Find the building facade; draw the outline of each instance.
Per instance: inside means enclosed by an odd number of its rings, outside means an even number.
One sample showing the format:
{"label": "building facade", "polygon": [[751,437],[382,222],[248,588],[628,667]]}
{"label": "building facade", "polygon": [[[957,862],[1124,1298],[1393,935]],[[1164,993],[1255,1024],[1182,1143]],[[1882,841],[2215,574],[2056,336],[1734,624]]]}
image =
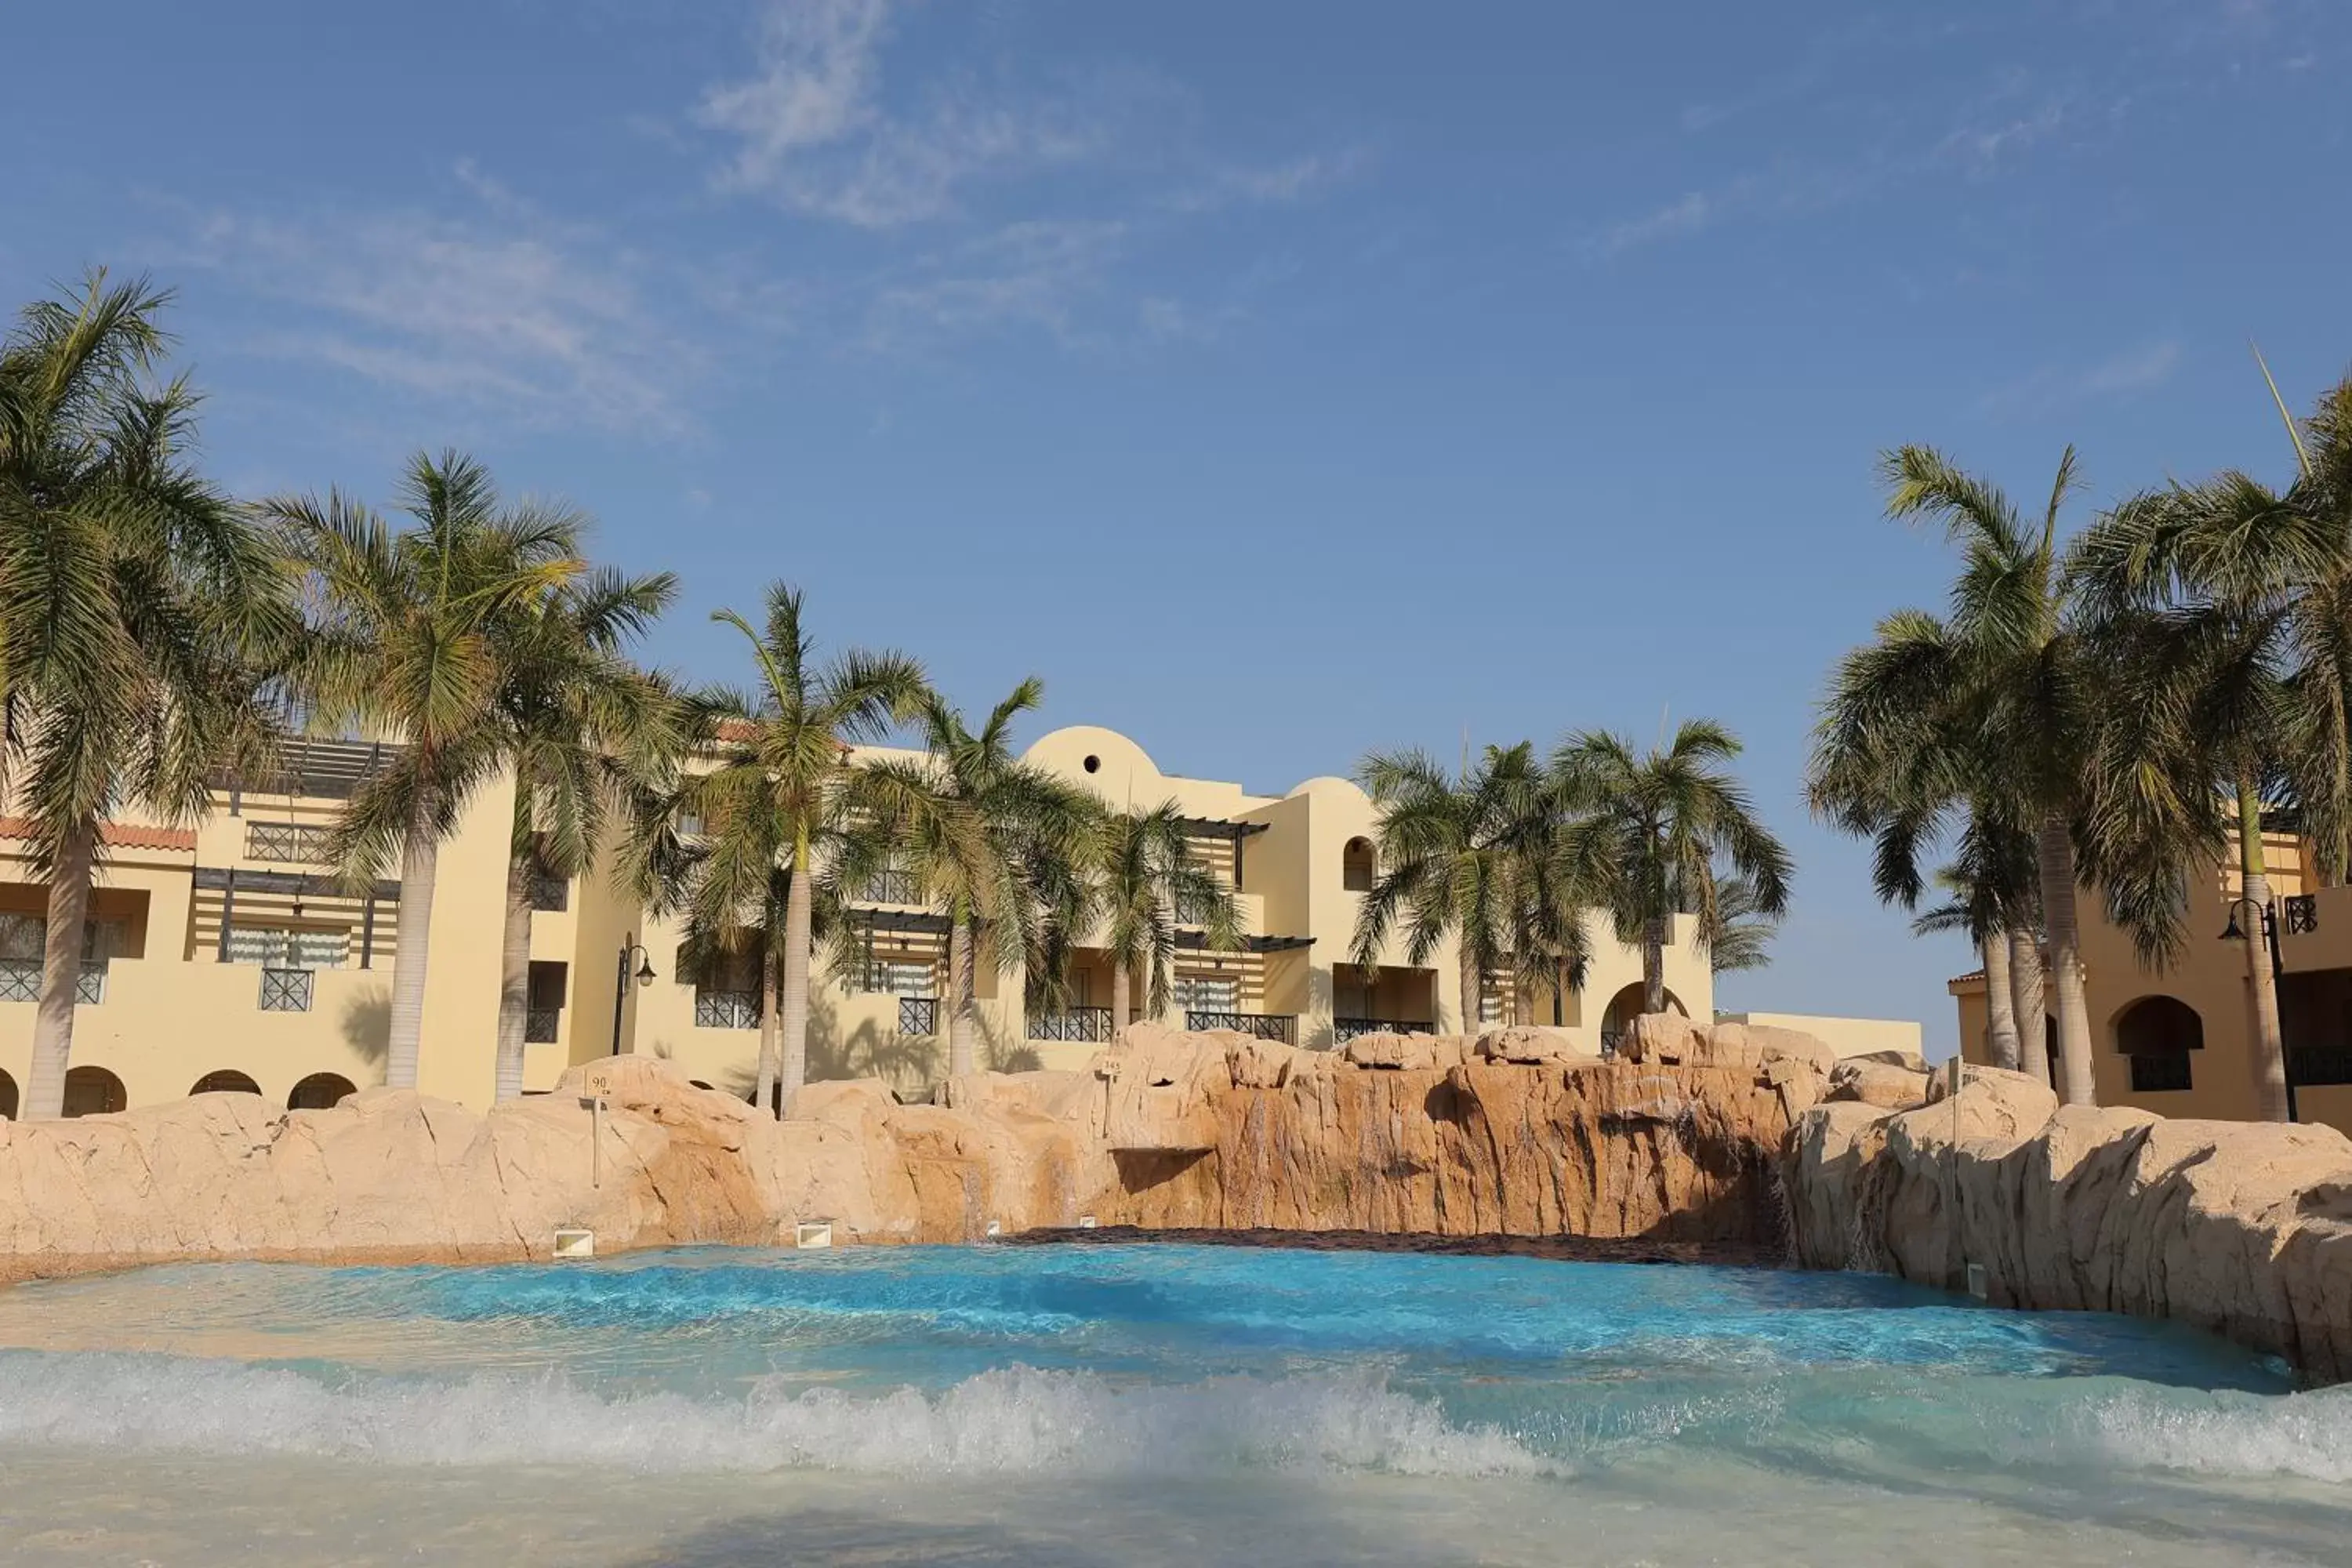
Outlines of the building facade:
{"label": "building facade", "polygon": [[[343,888],[320,857],[341,804],[383,753],[363,743],[307,742],[289,748],[283,775],[260,787],[220,785],[208,818],[192,828],[110,822],[89,929],[68,1096],[69,1115],[152,1103],[209,1089],[247,1089],[295,1104],[320,1104],[383,1080],[399,884]],[[1074,726],[1041,737],[1026,759],[1121,807],[1178,803],[1198,862],[1236,893],[1244,939],[1236,952],[1210,951],[1195,929],[1180,933],[1171,1024],[1235,1029],[1321,1048],[1376,1028],[1472,1029],[1502,1015],[1499,983],[1465,1002],[1451,938],[1415,965],[1396,941],[1368,968],[1349,963],[1357,912],[1378,874],[1373,804],[1349,780],[1318,776],[1278,796],[1162,772],[1136,742],[1108,729]],[[526,1088],[546,1089],[568,1065],[618,1050],[668,1057],[709,1087],[749,1095],[756,1063],[761,1003],[751,974],[688,965],[678,921],[652,918],[600,876],[545,880],[534,895]],[[945,920],[886,874],[851,901],[852,952],[812,974],[811,1079],[879,1076],[913,1089],[944,1072]],[[481,791],[439,853],[419,1074],[422,1091],[478,1107],[492,1100],[511,781]],[[1078,945],[1063,1008],[1030,1008],[1024,975],[982,967],[978,981],[982,1065],[1004,1068],[1078,1066],[1111,1037],[1109,966],[1100,948]],[[0,1111],[13,1116],[28,1068],[47,891],[27,859],[22,823],[0,816]],[[1530,1016],[1599,1049],[1640,1009],[1641,958],[1599,928],[1583,991],[1534,990]],[[1665,959],[1670,1004],[1696,1018],[1711,1016],[1713,979],[1683,917]]]}
{"label": "building facade", "polygon": [[[2248,974],[2249,949],[2273,964],[2297,1118],[2352,1131],[2352,888],[2320,888],[2308,877],[2306,847],[2293,832],[2265,832],[2264,859],[2273,899],[2267,910],[2244,901],[2236,846],[2191,889],[2185,950],[2171,965],[2158,970],[2139,963],[2128,934],[2104,919],[2100,900],[2088,889],[2078,901],[2097,1104],[2141,1108],[2168,1117],[2245,1120],[2257,1114],[2252,1066],[2252,989]],[[1990,1061],[1985,977],[1979,971],[1952,979],[1963,1056],[1974,1064]],[[2045,1010],[2041,1025],[2057,1068],[2055,1022]]]}

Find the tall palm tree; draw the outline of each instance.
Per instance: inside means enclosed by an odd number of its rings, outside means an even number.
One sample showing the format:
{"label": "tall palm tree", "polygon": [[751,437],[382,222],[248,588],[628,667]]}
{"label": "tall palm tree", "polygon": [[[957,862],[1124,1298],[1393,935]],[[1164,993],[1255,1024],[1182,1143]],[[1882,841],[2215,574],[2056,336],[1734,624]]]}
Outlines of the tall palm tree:
{"label": "tall palm tree", "polygon": [[1425,752],[1372,752],[1359,765],[1358,775],[1380,812],[1374,847],[1382,872],[1359,909],[1350,961],[1370,971],[1394,932],[1402,930],[1408,964],[1423,966],[1449,934],[1455,939],[1464,1032],[1476,1030],[1486,974],[1519,965],[1518,950],[1542,932],[1551,933],[1555,953],[1580,952],[1580,916],[1557,890],[1574,879],[1549,870],[1555,820],[1549,783],[1529,742],[1486,747],[1477,765],[1453,778]]}
{"label": "tall palm tree", "polygon": [[93,271],[79,299],[33,303],[0,343],[0,791],[28,820],[34,863],[48,882],[43,972],[24,1114],[39,1119],[61,1114],[92,879],[104,853],[102,821],[130,805],[172,821],[190,821],[208,811],[213,771],[253,755],[265,742],[268,709],[255,662],[272,658],[291,626],[282,577],[264,540],[190,463],[196,395],[184,377],[157,387],[148,376],[171,342],[158,321],[171,297],[139,279],[114,286]]}
{"label": "tall palm tree", "polygon": [[697,817],[706,833],[698,880],[699,901],[711,911],[770,907],[778,889],[783,894],[782,941],[761,943],[762,992],[775,991],[775,1079],[764,1047],[756,1091],[761,1104],[788,1109],[806,1079],[810,970],[821,858],[838,845],[845,816],[851,742],[880,740],[895,722],[916,715],[929,689],[922,668],[904,654],[848,649],[823,666],[803,621],[803,596],[785,584],[770,586],[760,627],[730,609],[712,617],[740,631],[751,647],[759,682],[751,693],[717,687],[700,696],[702,743],[711,765],[686,770],[668,805],[673,816]]}
{"label": "tall palm tree", "polygon": [[1663,749],[1641,754],[1623,736],[1584,731],[1568,736],[1552,761],[1555,786],[1569,819],[1561,857],[1580,868],[1577,882],[1594,890],[1623,942],[1639,944],[1643,956],[1645,1012],[1664,1012],[1664,953],[1675,913],[1694,914],[1698,942],[1710,947],[1721,939],[1724,921],[1717,871],[1723,866],[1749,880],[1756,910],[1776,918],[1786,910],[1791,866],[1787,850],[1756,816],[1743,787],[1720,765],[1739,756],[1741,745],[1727,730],[1709,720],[1685,721]]}
{"label": "tall palm tree", "polygon": [[502,975],[496,1057],[496,1099],[509,1100],[521,1095],[529,1009],[530,953],[535,884],[541,875],[570,879],[587,871],[604,839],[614,806],[626,797],[630,784],[662,770],[682,741],[681,714],[663,681],[631,664],[626,650],[673,599],[677,578],[667,572],[632,578],[604,568],[550,589],[518,615],[498,705],[516,777],[502,943]]}
{"label": "tall palm tree", "polygon": [[2047,973],[2070,1103],[2095,1101],[2075,899],[2085,871],[2105,872],[2113,909],[2155,948],[2178,941],[2177,922],[2154,893],[2172,862],[2136,864],[2134,852],[2153,841],[2140,824],[2176,803],[2134,798],[2136,785],[2166,777],[2144,744],[2125,734],[2106,670],[2074,616],[2060,548],[2058,518],[2076,485],[2073,450],[2063,454],[2042,515],[2030,527],[2005,495],[1927,447],[1902,447],[1882,459],[1890,518],[1939,521],[1963,556],[1948,620],[1909,610],[1882,621],[1875,643],[1849,656],[1837,672],[1817,735],[1810,790],[1816,808],[1843,829],[1876,837],[1876,880],[1882,897],[1913,905],[1925,883],[1916,858],[1962,814],[2024,824],[2034,837],[2042,915],[2048,939]]}
{"label": "tall palm tree", "polygon": [[1171,1005],[1176,958],[1182,926],[1198,926],[1208,949],[1231,952],[1241,945],[1238,906],[1232,890],[1193,858],[1186,819],[1173,799],[1147,809],[1110,811],[1099,816],[1086,851],[1090,892],[1087,907],[1111,965],[1111,1029],[1115,1039],[1127,1028],[1132,985],[1139,976],[1144,985],[1144,1013],[1151,1017],[1165,1014]]}
{"label": "tall palm tree", "polygon": [[944,905],[949,920],[948,1032],[951,1076],[974,1071],[977,1028],[976,968],[983,954],[1006,974],[1042,959],[1047,939],[1047,905],[1038,891],[1081,855],[1097,814],[1089,796],[1015,756],[1011,746],[1012,723],[1042,701],[1043,684],[1032,677],[1000,702],[976,734],[961,713],[935,692],[925,695],[920,716],[928,754],[919,760],[881,759],[855,770],[847,792],[852,826],[839,876],[849,890],[887,866],[912,878],[920,901]]}
{"label": "tall palm tree", "polygon": [[331,847],[347,879],[372,880],[397,858],[400,881],[386,1072],[389,1086],[415,1087],[439,846],[473,796],[501,772],[510,753],[501,702],[509,693],[527,621],[547,595],[563,592],[583,574],[579,515],[531,502],[503,505],[487,468],[455,451],[413,458],[394,492],[412,526],[396,531],[369,508],[341,494],[278,498],[262,505],[301,578],[308,626],[291,668],[315,729],[379,734],[399,745],[349,800]]}
{"label": "tall palm tree", "polygon": [[2047,1079],[2049,1068],[2041,1016],[2038,973],[2032,982],[2031,1009],[2020,1006],[2024,992],[2016,974],[2018,937],[2029,933],[2032,884],[2036,874],[2034,845],[2029,837],[1990,817],[1973,818],[1961,837],[1958,858],[1937,875],[1936,881],[1950,895],[1947,902],[1921,914],[1913,923],[1918,934],[1956,931],[1965,934],[1979,952],[1986,978],[1990,1056],[1995,1066]]}
{"label": "tall palm tree", "polygon": [[[2329,475],[2352,469],[2343,452],[2352,382],[2323,400],[2319,417],[2295,432],[2300,474],[2284,491],[2235,470],[2200,483],[2175,482],[2125,501],[2084,537],[2073,569],[2105,634],[2121,647],[2113,663],[2139,672],[2152,697],[2141,706],[2166,718],[2202,785],[2185,794],[2199,805],[2229,800],[2226,825],[2196,816],[2187,832],[2204,845],[2235,837],[2242,899],[2259,909],[2271,898],[2263,840],[2266,808],[2284,794],[2301,805],[2321,876],[2341,876],[2352,809],[2352,729],[2347,722],[2352,683],[2352,521]],[[2269,1121],[2288,1119],[2289,1097],[2275,981],[2263,921],[2242,910],[2254,1049],[2252,1064],[2259,1110]]]}

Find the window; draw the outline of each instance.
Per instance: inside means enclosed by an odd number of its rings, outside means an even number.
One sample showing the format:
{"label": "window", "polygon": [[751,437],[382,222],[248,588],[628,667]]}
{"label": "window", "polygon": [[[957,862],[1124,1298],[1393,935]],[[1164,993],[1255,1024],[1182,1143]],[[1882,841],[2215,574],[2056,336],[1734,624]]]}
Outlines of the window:
{"label": "window", "polygon": [[899,867],[885,867],[867,877],[857,895],[863,901],[911,906],[919,901],[916,879],[911,871]]}
{"label": "window", "polygon": [[[46,953],[46,916],[23,912],[0,913],[0,1001],[37,1002],[40,994]],[[78,1003],[93,1005],[104,1001],[107,963],[113,954],[127,950],[128,923],[121,920],[95,920],[85,922]]]}
{"label": "window", "polygon": [[1498,989],[1490,983],[1481,988],[1478,1007],[1478,1018],[1482,1025],[1500,1024],[1503,1016],[1502,998]]}
{"label": "window", "polygon": [[562,961],[533,961],[529,963],[525,1043],[555,1043],[560,1037],[562,1012],[565,1003],[568,982],[568,964]]}
{"label": "window", "polygon": [[538,911],[562,912],[568,909],[570,879],[557,874],[542,865],[534,863],[529,879],[529,893],[531,909]]}
{"label": "window", "polygon": [[928,996],[934,994],[934,967],[930,963],[901,960],[876,960],[867,966],[866,989],[870,993],[908,997]]}
{"label": "window", "polygon": [[1179,976],[1172,984],[1176,1007],[1183,1011],[1232,1013],[1239,1008],[1239,981],[1234,976]]}
{"label": "window", "polygon": [[1374,889],[1377,878],[1376,859],[1372,847],[1368,839],[1359,837],[1349,839],[1342,849],[1343,889],[1367,893]]}
{"label": "window", "polygon": [[2131,1068],[2131,1088],[2135,1092],[2185,1091],[2192,1088],[2191,1058],[2186,1053],[2156,1055],[2136,1055],[2129,1058]]}
{"label": "window", "polygon": [[349,928],[246,926],[233,924],[228,934],[228,962],[280,970],[312,971],[344,967],[351,941]]}

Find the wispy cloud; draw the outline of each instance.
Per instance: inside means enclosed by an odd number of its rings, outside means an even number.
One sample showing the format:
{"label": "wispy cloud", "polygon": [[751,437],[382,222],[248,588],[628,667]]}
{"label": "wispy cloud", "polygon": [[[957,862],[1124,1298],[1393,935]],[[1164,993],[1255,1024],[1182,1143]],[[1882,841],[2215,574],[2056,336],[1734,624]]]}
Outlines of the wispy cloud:
{"label": "wispy cloud", "polygon": [[2134,397],[2160,388],[2170,381],[2181,360],[2182,345],[2177,339],[2164,338],[2127,349],[2090,363],[2052,364],[1986,394],[1977,401],[1979,413],[1995,419],[2041,416],[2094,402]]}
{"label": "wispy cloud", "polygon": [[1163,205],[1177,212],[1207,212],[1235,205],[1277,205],[1296,203],[1356,178],[1369,163],[1368,154],[1360,148],[1339,152],[1311,153],[1265,164],[1237,164],[1216,170],[1207,177],[1171,195]]}
{"label": "wispy cloud", "polygon": [[1597,247],[1602,254],[1612,256],[1664,239],[1696,234],[1704,230],[1719,213],[1718,204],[1703,192],[1693,191],[1653,212],[1612,225],[1602,233]]}
{"label": "wispy cloud", "polygon": [[903,112],[889,109],[883,96],[883,52],[891,32],[890,0],[772,0],[759,26],[756,74],[708,89],[693,114],[698,124],[732,139],[734,150],[716,176],[721,189],[761,195],[793,211],[869,228],[887,228],[943,216],[956,210],[959,188],[975,178],[1076,161],[1100,146],[1100,132],[1072,107],[1045,100],[1015,103],[988,93],[968,74],[934,85],[919,109]]}
{"label": "wispy cloud", "polygon": [[458,175],[480,198],[481,214],[457,219],[420,211],[258,213],[220,210],[200,216],[185,259],[210,268],[263,305],[263,326],[245,339],[246,351],[335,367],[395,394],[528,425],[677,431],[688,423],[684,396],[704,356],[650,307],[635,264],[604,236],[548,222],[467,164]]}
{"label": "wispy cloud", "polygon": [[1014,222],[926,261],[877,290],[868,315],[867,345],[887,351],[930,348],[945,341],[1018,327],[1041,330],[1067,344],[1088,335],[1080,325],[1129,234],[1120,221],[1069,221]]}

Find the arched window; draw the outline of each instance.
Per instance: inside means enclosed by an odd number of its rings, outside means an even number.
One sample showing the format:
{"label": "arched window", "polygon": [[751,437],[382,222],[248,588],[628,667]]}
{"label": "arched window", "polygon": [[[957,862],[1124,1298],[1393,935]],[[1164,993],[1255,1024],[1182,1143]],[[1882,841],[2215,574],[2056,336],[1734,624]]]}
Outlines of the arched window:
{"label": "arched window", "polygon": [[2158,994],[2136,1001],[2116,1016],[2114,1026],[2116,1049],[2130,1058],[2132,1089],[2137,1092],[2185,1091],[2192,1087],[2193,1078],[2189,1053],[2203,1048],[2201,1019],[2195,1010],[2176,998]]}
{"label": "arched window", "polygon": [[127,1091],[119,1078],[107,1069],[90,1065],[69,1068],[64,1087],[63,1115],[68,1119],[95,1114],[112,1114],[127,1108]]}
{"label": "arched window", "polygon": [[239,1093],[259,1095],[259,1085],[249,1076],[235,1069],[221,1069],[205,1074],[194,1084],[188,1092],[192,1096],[211,1093]]}
{"label": "arched window", "polygon": [[1377,879],[1377,862],[1373,847],[1369,840],[1360,836],[1349,839],[1343,847],[1342,859],[1343,887],[1346,890],[1366,892],[1372,890]]}
{"label": "arched window", "polygon": [[289,1110],[322,1110],[331,1108],[356,1091],[355,1087],[348,1079],[331,1072],[320,1072],[307,1076],[297,1083],[288,1096]]}
{"label": "arched window", "polygon": [[16,1117],[19,1107],[19,1090],[13,1078],[4,1070],[0,1070],[0,1119],[14,1121]]}

